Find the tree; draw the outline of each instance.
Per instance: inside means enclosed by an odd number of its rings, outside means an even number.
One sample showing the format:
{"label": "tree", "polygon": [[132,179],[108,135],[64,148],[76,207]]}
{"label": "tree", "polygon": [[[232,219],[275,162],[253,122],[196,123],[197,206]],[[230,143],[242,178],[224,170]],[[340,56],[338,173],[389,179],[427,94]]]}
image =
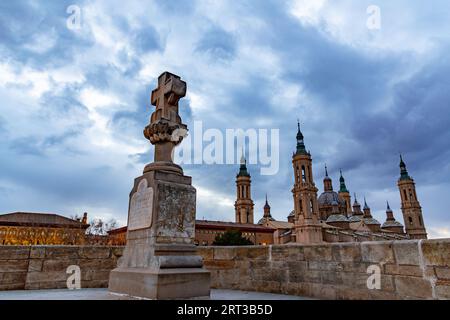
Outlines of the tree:
{"label": "tree", "polygon": [[222,234],[217,235],[214,240],[213,245],[224,246],[232,246],[249,245],[253,245],[253,243],[248,239],[242,236],[242,232],[238,230],[233,230],[231,229],[226,231]]}
{"label": "tree", "polygon": [[117,226],[117,222],[115,219],[111,219],[106,222],[105,222],[101,219],[94,219],[90,221],[90,225],[86,230],[86,234],[89,235],[99,235],[103,236],[107,235],[109,231],[116,228]]}

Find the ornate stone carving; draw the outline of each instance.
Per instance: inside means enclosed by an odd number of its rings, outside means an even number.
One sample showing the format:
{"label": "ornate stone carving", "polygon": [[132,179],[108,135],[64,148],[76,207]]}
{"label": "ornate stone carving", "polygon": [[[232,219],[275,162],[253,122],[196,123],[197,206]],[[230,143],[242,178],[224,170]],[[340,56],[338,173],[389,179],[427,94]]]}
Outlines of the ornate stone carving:
{"label": "ornate stone carving", "polygon": [[177,76],[168,72],[164,72],[158,79],[158,87],[152,91],[151,98],[151,103],[157,108],[152,114],[150,120],[150,124],[146,126],[143,133],[146,139],[150,140],[151,143],[155,145],[155,162],[173,162],[172,156],[174,147],[182,142],[183,138],[187,135],[187,126],[183,124],[179,114],[178,103],[180,99],[186,95],[186,83]]}

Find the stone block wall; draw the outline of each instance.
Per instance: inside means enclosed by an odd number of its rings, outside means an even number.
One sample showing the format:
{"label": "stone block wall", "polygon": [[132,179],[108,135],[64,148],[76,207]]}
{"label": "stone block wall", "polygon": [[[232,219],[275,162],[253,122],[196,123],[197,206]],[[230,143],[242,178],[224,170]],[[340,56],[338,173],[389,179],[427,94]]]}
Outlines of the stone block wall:
{"label": "stone block wall", "polygon": [[118,258],[122,255],[123,247],[90,246],[0,246],[0,290],[46,289],[67,288],[67,280],[70,274],[66,273],[68,267],[72,265],[76,265],[80,267],[81,275],[81,287],[86,288],[96,288],[107,287],[108,283],[109,273],[116,266]]}
{"label": "stone block wall", "polygon": [[[234,289],[288,294],[327,299],[450,299],[450,238],[439,240],[423,240],[327,244],[319,245],[287,245],[232,247],[198,247],[198,253],[203,257],[205,266],[211,271],[212,288]],[[86,246],[0,246],[0,290],[59,288],[65,288],[68,275],[66,271],[68,266],[75,265],[81,266],[81,287],[107,287],[110,270],[116,266],[118,258],[122,255],[123,247]],[[381,290],[367,288],[368,266],[378,266],[381,273]]]}
{"label": "stone block wall", "polygon": [[[199,248],[199,253],[203,256],[205,265],[211,271],[212,287],[288,294],[327,299],[450,299],[450,238],[441,240],[399,241],[325,244],[321,245],[288,245],[249,247],[209,247]],[[367,280],[372,273],[368,273],[368,268],[373,265],[378,266],[381,273],[381,289],[368,289]]]}

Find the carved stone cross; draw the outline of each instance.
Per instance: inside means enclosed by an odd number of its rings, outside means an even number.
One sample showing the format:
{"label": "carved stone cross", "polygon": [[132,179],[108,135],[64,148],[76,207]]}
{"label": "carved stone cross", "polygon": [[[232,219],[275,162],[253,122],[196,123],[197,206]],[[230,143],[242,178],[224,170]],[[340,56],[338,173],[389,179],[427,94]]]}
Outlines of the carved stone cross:
{"label": "carved stone cross", "polygon": [[152,114],[151,123],[152,123],[163,118],[176,123],[181,124],[181,119],[178,114],[178,103],[180,99],[186,95],[186,82],[182,81],[179,76],[177,76],[168,72],[164,72],[158,79],[158,87],[152,91],[151,100],[152,105],[156,106],[156,111]]}
{"label": "carved stone cross", "polygon": [[[151,143],[155,145],[155,150],[154,163],[146,166],[145,172],[153,169],[164,169],[169,170],[168,166],[173,168],[171,170],[182,172],[181,167],[177,166],[173,163],[173,148],[181,142],[187,133],[187,126],[183,124],[179,115],[178,104],[179,100],[186,95],[186,82],[182,81],[179,76],[165,72],[158,77],[158,87],[152,91],[151,98],[151,102],[157,109],[151,114],[150,123],[144,130],[144,135]],[[167,168],[161,168],[162,164]]]}

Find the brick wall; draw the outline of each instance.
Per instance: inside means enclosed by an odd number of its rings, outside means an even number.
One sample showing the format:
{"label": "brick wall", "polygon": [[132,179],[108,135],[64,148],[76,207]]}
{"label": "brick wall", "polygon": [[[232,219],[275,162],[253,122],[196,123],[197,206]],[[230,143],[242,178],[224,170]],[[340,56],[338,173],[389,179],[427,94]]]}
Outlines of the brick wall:
{"label": "brick wall", "polygon": [[[303,246],[299,245],[254,246],[244,247],[199,247],[198,252],[203,256],[205,265],[211,272],[212,288],[222,288],[281,293],[330,299],[450,299],[450,239],[437,240],[348,243]],[[81,269],[82,287],[107,287],[109,271],[115,266],[122,253],[123,247],[23,246],[0,246],[0,290],[52,288],[66,288],[66,270],[69,265],[79,265]],[[368,277],[367,268],[372,265],[380,266],[381,273],[381,290],[368,290],[366,283]]]}

